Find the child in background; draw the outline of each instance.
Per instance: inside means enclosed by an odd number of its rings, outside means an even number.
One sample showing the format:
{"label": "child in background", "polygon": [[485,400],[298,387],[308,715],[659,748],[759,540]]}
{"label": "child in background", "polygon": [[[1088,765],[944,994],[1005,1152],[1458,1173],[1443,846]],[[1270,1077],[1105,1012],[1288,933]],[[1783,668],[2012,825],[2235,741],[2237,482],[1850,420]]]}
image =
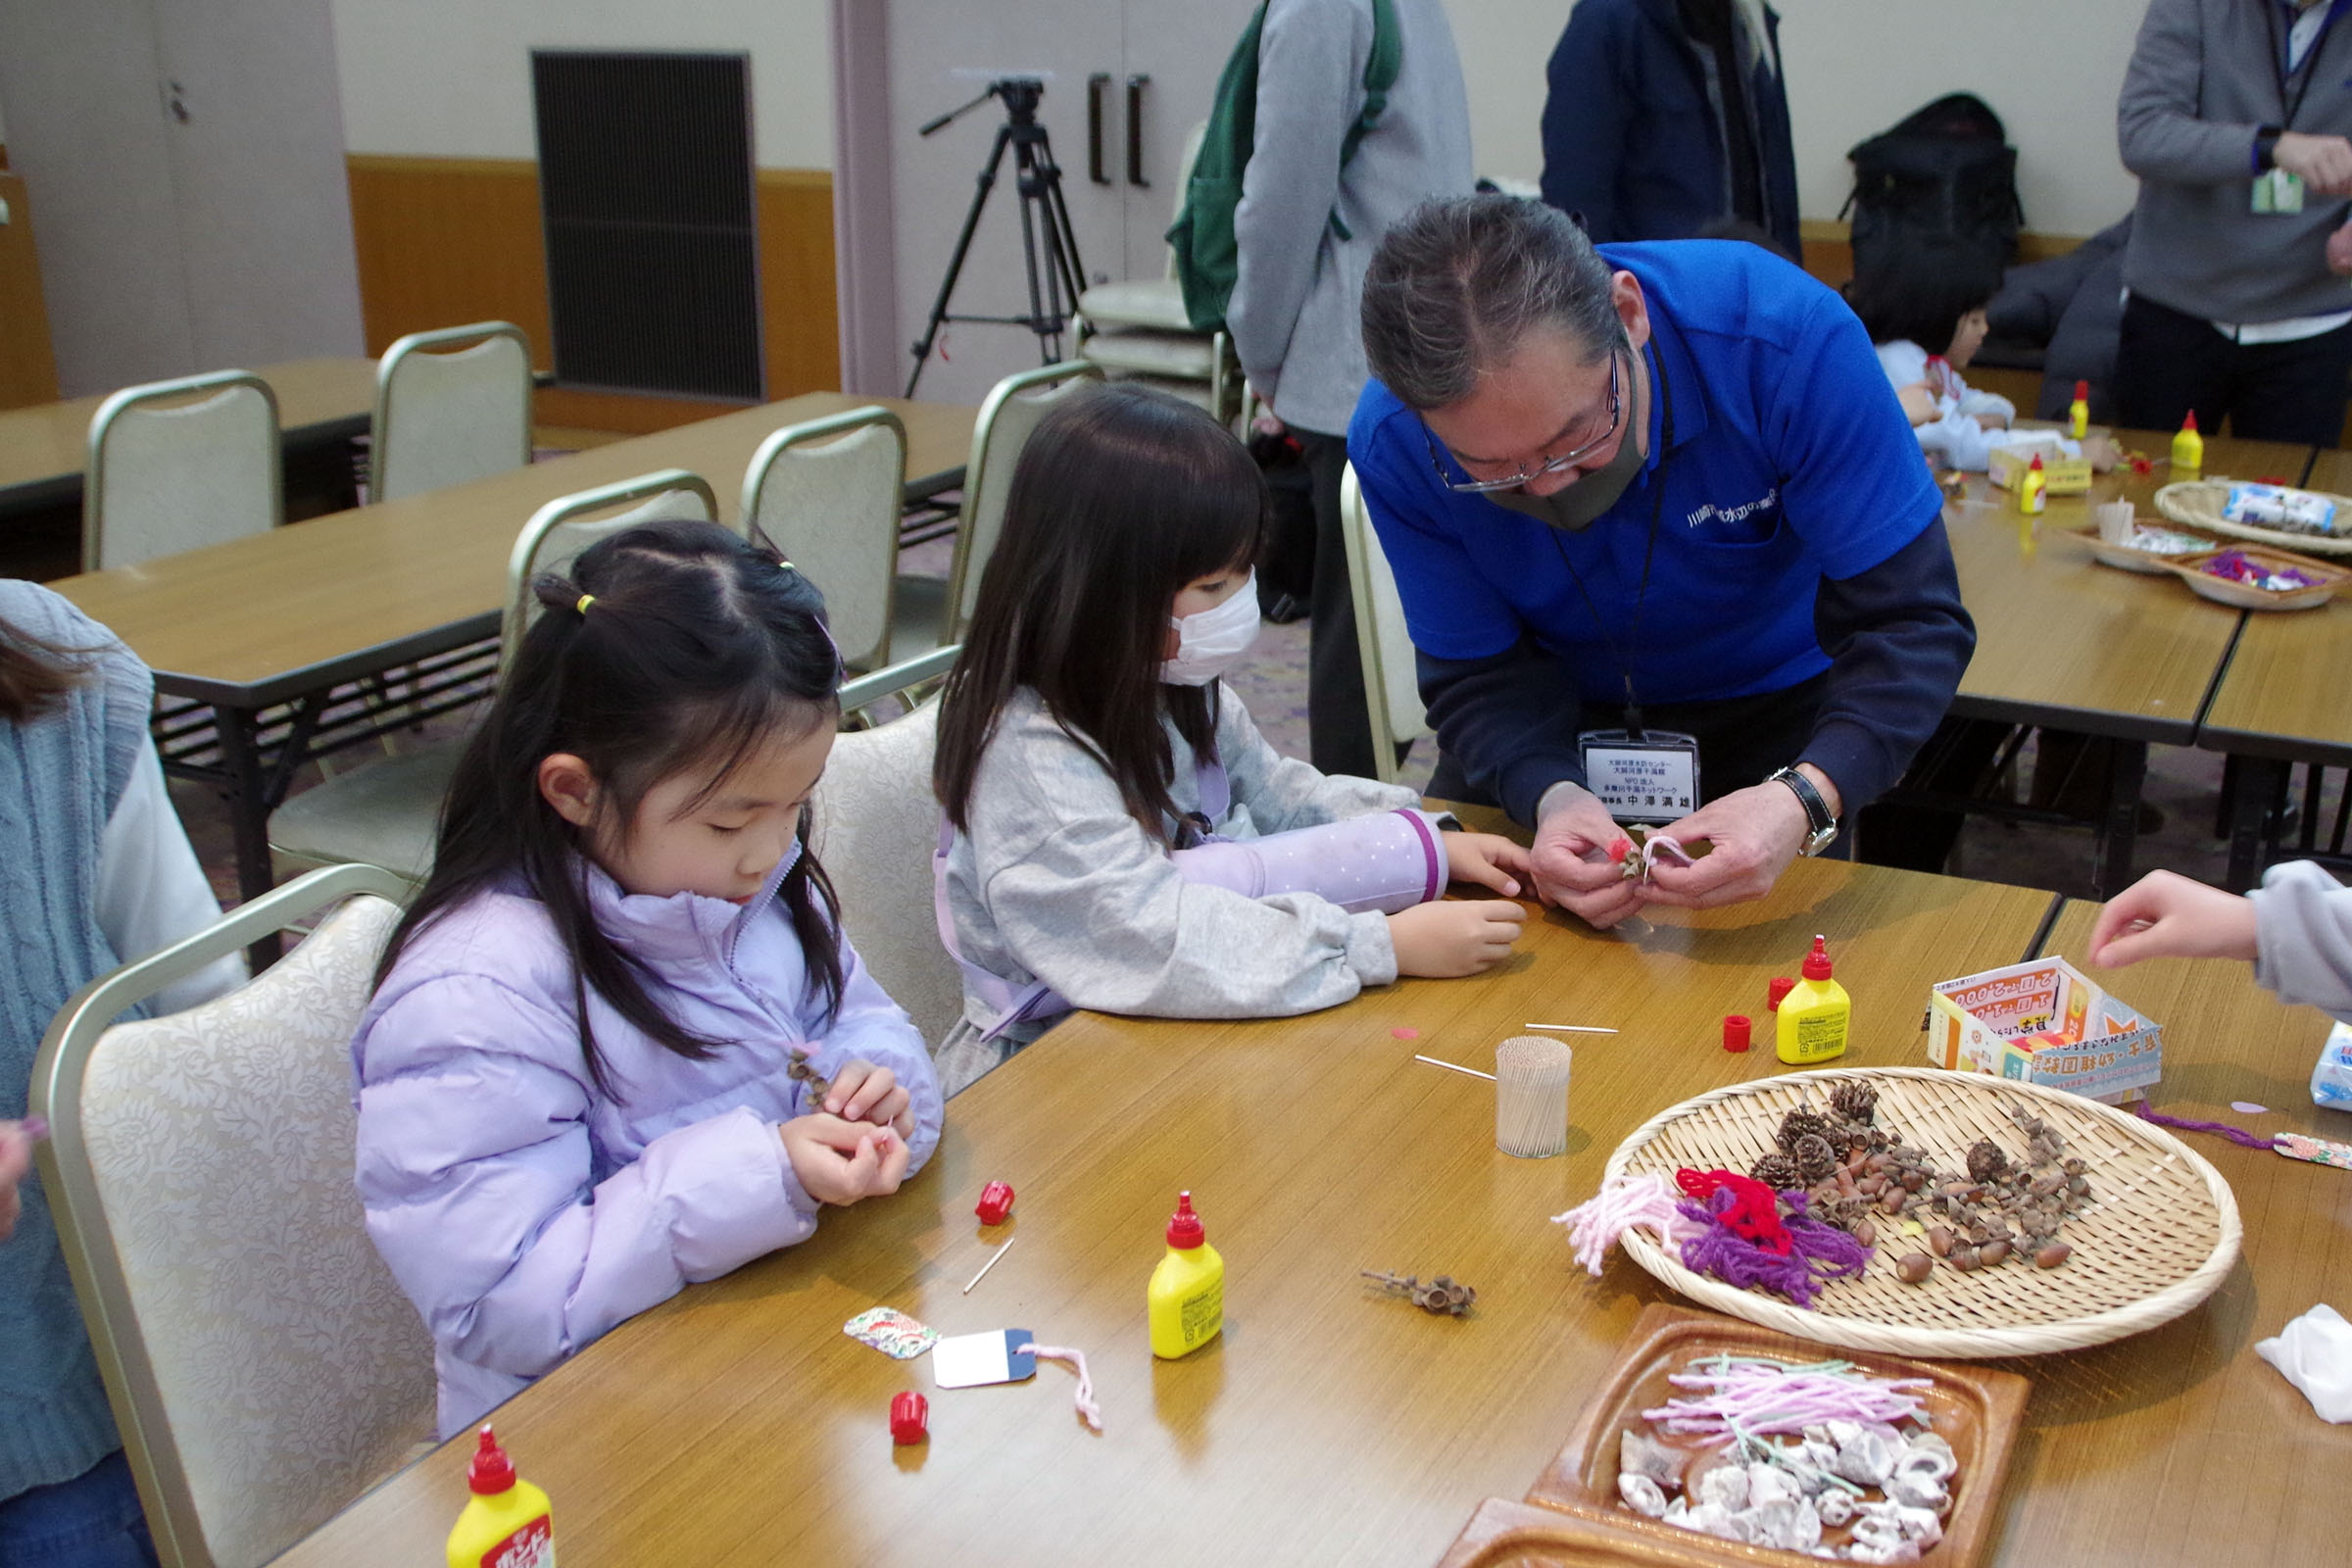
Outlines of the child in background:
{"label": "child in background", "polygon": [[2344,1021],[2352,1021],[2352,893],[2315,863],[2301,860],[2272,867],[2261,888],[2241,898],[2169,871],[2153,871],[2104,906],[2091,934],[2087,956],[2094,965],[2119,968],[2153,956],[2230,957],[2252,962],[2254,980],[2287,1003],[2313,1004]]}
{"label": "child in background", "polygon": [[[1022,451],[963,653],[943,695],[934,781],[946,812],[939,898],[965,979],[965,1014],[937,1058],[951,1094],[998,1064],[1072,1006],[1166,1017],[1286,1016],[1333,1005],[1398,975],[1466,976],[1501,960],[1520,932],[1525,852],[1501,837],[1439,831],[1409,789],[1320,772],[1273,753],[1219,676],[1247,652],[1259,626],[1250,566],[1261,545],[1267,502],[1262,476],[1231,434],[1199,410],[1150,390],[1115,384],[1074,397],[1047,416]],[[1484,883],[1505,899],[1437,903],[1449,878]]]}
{"label": "child in background", "polygon": [[[534,586],[543,609],[451,782],[432,874],[391,938],[354,1045],[359,1111],[358,1180],[371,1236],[434,1336],[444,1439],[628,1316],[814,1232],[819,1208],[893,1192],[937,1144],[943,1104],[920,1035],[861,966],[840,929],[835,897],[806,843],[808,800],[833,744],[839,665],[814,588],[792,567],[711,523],[663,522],[625,530]],[[830,1087],[816,1091],[789,1071],[803,1058]]]}
{"label": "child in background", "polygon": [[[1934,465],[1968,471],[1984,471],[1991,451],[2032,439],[2051,440],[2057,432],[2013,430],[2015,408],[2006,398],[1971,388],[1962,377],[1988,331],[1984,309],[2000,286],[2000,270],[1971,247],[1921,240],[1885,248],[1870,270],[1858,271],[1848,289],[1848,301],[1870,334],[1881,363],[1924,450]],[[2112,443],[2100,436],[2082,443],[2057,436],[2068,457],[2088,454],[2099,472],[2112,468],[2119,457]]]}

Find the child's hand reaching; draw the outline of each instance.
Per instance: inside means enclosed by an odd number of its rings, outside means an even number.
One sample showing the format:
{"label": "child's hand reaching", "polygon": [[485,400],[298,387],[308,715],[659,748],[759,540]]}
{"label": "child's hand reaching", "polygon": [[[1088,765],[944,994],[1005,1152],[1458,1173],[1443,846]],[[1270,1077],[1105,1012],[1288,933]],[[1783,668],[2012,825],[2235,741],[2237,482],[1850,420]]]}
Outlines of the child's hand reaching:
{"label": "child's hand reaching", "polygon": [[2085,435],[2082,442],[2082,455],[2090,462],[2095,472],[2111,472],[2123,463],[2123,454],[2116,442],[2107,435]]}
{"label": "child's hand reaching", "polygon": [[1507,900],[1462,900],[1425,903],[1388,916],[1399,975],[1450,979],[1478,973],[1506,958],[1525,922],[1525,907]]}
{"label": "child's hand reaching", "polygon": [[2224,892],[2170,871],[2155,870],[2106,904],[2099,914],[2089,940],[2087,957],[2093,965],[2114,968],[2158,956],[2256,958],[2256,916],[2252,903],[2241,897]]}
{"label": "child's hand reaching", "polygon": [[1506,897],[1518,897],[1522,884],[1516,879],[1529,871],[1528,852],[1511,840],[1499,835],[1463,832],[1446,832],[1438,836],[1446,851],[1449,880],[1483,885]]}
{"label": "child's hand reaching", "polygon": [[850,1121],[894,1128],[902,1139],[910,1137],[915,1127],[908,1091],[897,1084],[894,1071],[855,1057],[843,1063],[833,1076],[822,1107],[828,1114]]}
{"label": "child's hand reaching", "polygon": [[820,1111],[780,1124],[778,1130],[791,1165],[804,1190],[819,1201],[845,1207],[866,1198],[895,1193],[905,1176],[911,1156],[909,1147],[894,1128],[848,1120]]}

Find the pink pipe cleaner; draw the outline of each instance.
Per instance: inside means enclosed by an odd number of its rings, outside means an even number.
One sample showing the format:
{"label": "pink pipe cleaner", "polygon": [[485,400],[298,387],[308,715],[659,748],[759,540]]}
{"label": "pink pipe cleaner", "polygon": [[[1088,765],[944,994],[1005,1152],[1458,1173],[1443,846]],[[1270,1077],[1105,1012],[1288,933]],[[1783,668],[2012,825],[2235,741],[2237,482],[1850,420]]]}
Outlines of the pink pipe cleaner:
{"label": "pink pipe cleaner", "polygon": [[1592,1200],[1551,1219],[1567,1228],[1576,1262],[1596,1278],[1602,1274],[1605,1255],[1627,1231],[1639,1225],[1651,1231],[1667,1246],[1695,1230],[1680,1216],[1676,1200],[1662,1177],[1655,1175],[1622,1175],[1605,1183]]}
{"label": "pink pipe cleaner", "polygon": [[1075,1348],[1044,1346],[1032,1342],[1015,1348],[1014,1354],[1033,1354],[1039,1358],[1063,1362],[1073,1367],[1078,1378],[1074,1398],[1076,1411],[1091,1429],[1098,1433],[1102,1432],[1102,1424],[1100,1406],[1094,1399],[1091,1378],[1083,1352]]}
{"label": "pink pipe cleaner", "polygon": [[1932,1379],[1875,1379],[1835,1361],[1796,1368],[1749,1358],[1709,1357],[1667,1379],[1675,1387],[1704,1392],[1697,1397],[1677,1397],[1642,1415],[1668,1433],[1725,1439],[1740,1435],[1799,1434],[1808,1426],[1834,1420],[1892,1425],[1905,1419],[1927,1420],[1927,1406],[1912,1391],[1932,1387]]}

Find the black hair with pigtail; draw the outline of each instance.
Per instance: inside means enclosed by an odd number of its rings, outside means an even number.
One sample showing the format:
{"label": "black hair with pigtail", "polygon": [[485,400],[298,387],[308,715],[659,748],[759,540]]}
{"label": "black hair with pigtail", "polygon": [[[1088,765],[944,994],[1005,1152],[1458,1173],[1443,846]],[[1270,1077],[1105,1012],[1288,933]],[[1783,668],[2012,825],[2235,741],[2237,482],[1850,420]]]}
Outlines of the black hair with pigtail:
{"label": "black hair with pigtail", "polygon": [[[636,526],[590,547],[564,575],[541,575],[532,586],[543,612],[524,636],[487,714],[466,745],[442,807],[433,870],[389,940],[375,975],[379,987],[416,932],[476,895],[516,879],[542,904],[572,957],[581,1050],[594,1083],[612,1095],[587,1015],[590,988],[632,1026],[678,1055],[700,1059],[727,1043],[687,1032],[650,994],[646,967],[598,927],[588,899],[583,832],[560,816],[539,791],[540,760],[559,752],[579,756],[599,784],[605,830],[627,835],[650,789],[691,771],[707,778],[692,809],[762,745],[837,722],[840,665],[816,587],[773,554],[712,523],[670,520]],[[844,990],[837,898],[808,842],[804,809],[800,856],[778,891],[805,953],[809,996],[829,1018]]]}

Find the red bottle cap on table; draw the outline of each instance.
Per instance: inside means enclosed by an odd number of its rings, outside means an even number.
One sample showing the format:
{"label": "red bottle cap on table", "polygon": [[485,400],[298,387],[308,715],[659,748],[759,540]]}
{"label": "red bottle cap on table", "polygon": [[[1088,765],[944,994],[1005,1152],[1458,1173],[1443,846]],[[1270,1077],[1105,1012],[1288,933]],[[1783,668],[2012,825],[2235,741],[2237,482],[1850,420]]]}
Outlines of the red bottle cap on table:
{"label": "red bottle cap on table", "polygon": [[1172,1248],[1188,1250],[1201,1246],[1204,1241],[1204,1228],[1200,1217],[1193,1209],[1189,1191],[1180,1192],[1178,1208],[1169,1223],[1166,1232],[1166,1242]]}
{"label": "red bottle cap on table", "polygon": [[480,1431],[478,1445],[469,1469],[468,1483],[471,1493],[483,1495],[494,1495],[513,1490],[517,1477],[510,1458],[494,1438],[492,1427],[486,1424]]}
{"label": "red bottle cap on table", "polygon": [[1788,992],[1793,988],[1795,981],[1792,977],[1779,976],[1771,979],[1768,983],[1768,1010],[1777,1012]]}
{"label": "red bottle cap on table", "polygon": [[984,1225],[1002,1224],[1012,1208],[1015,1199],[1014,1191],[1006,1182],[991,1181],[985,1185],[974,1212]]}
{"label": "red bottle cap on table", "polygon": [[1751,1047],[1751,1019],[1745,1015],[1731,1014],[1723,1018],[1723,1043],[1725,1051],[1737,1054],[1746,1053]]}
{"label": "red bottle cap on table", "polygon": [[908,1391],[895,1395],[889,1407],[889,1421],[894,1443],[899,1446],[910,1446],[927,1441],[928,1400],[921,1394]]}
{"label": "red bottle cap on table", "polygon": [[1826,952],[1826,937],[1817,934],[1812,949],[1804,960],[1801,971],[1804,978],[1809,981],[1826,981],[1833,977],[1832,963]]}

